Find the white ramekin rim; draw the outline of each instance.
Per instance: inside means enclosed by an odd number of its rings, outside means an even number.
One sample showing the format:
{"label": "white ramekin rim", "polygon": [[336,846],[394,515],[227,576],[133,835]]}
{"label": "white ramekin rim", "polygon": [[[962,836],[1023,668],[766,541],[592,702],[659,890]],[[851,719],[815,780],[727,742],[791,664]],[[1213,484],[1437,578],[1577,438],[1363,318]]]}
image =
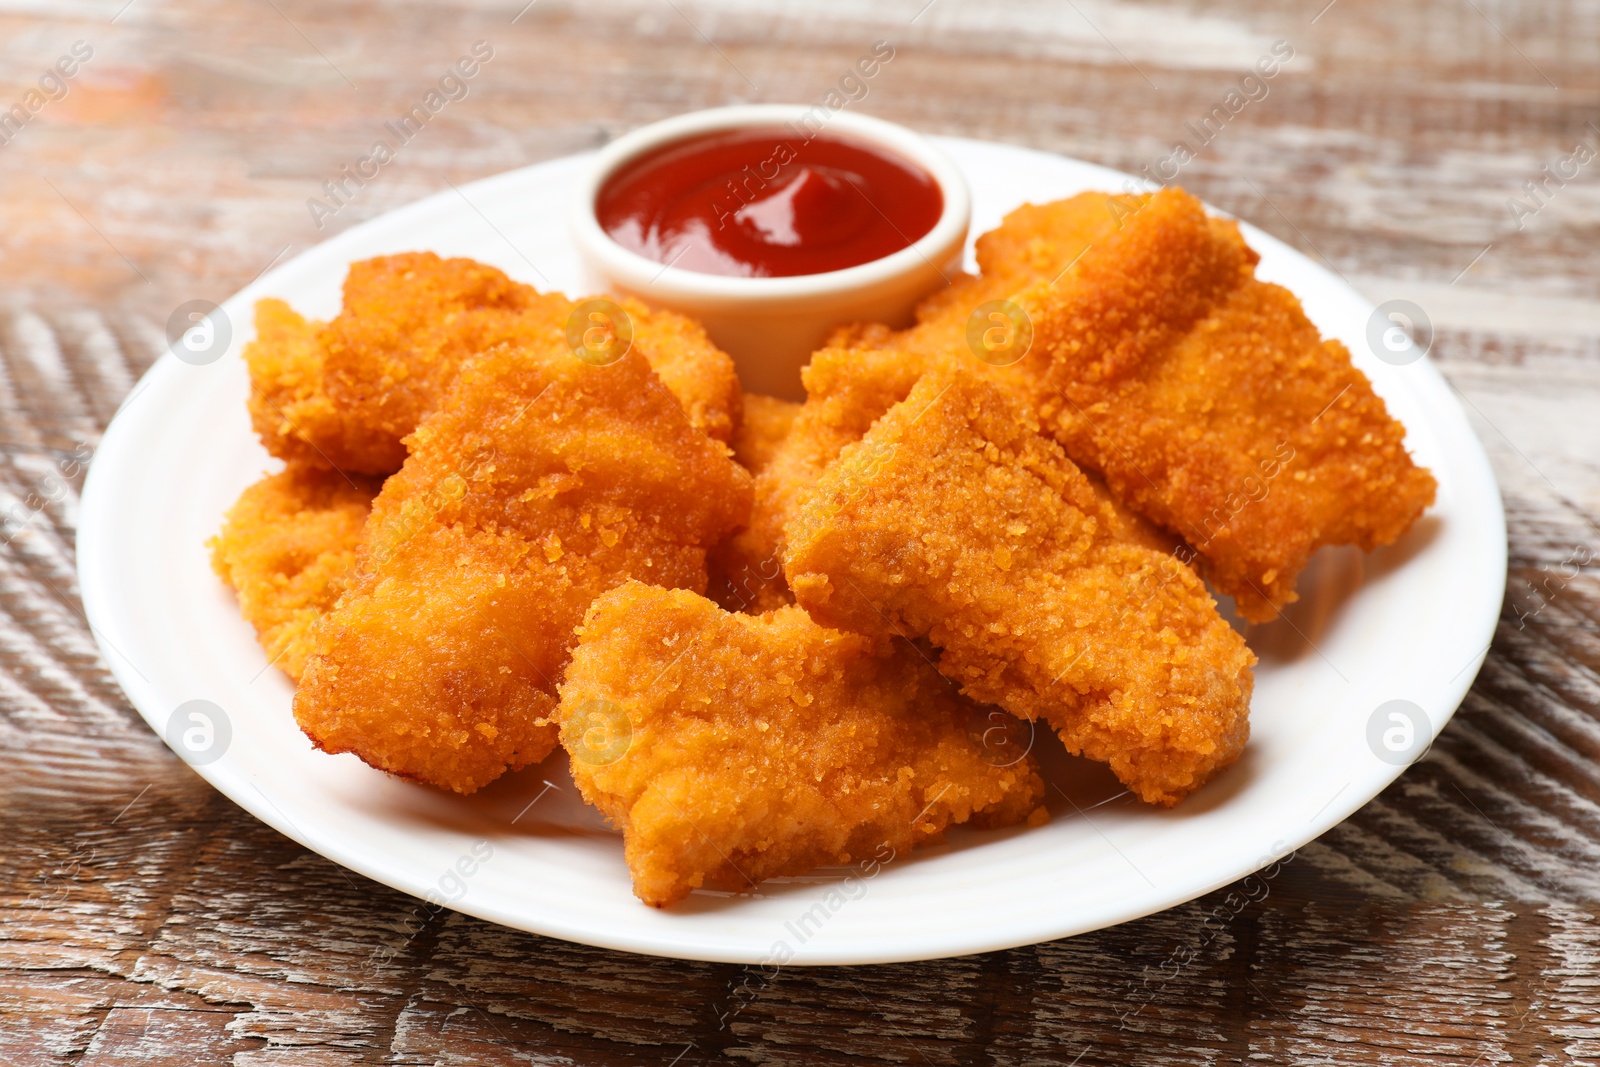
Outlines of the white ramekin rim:
{"label": "white ramekin rim", "polygon": [[[840,110],[829,113],[825,105],[760,104],[729,106],[686,113],[633,130],[602,148],[577,186],[568,211],[573,235],[580,250],[605,277],[629,290],[647,291],[665,303],[694,304],[739,302],[753,308],[768,304],[793,304],[837,299],[841,294],[872,289],[906,275],[932,268],[941,273],[963,244],[970,222],[971,200],[966,182],[956,163],[924,136],[900,124]],[[708,274],[662,264],[621,246],[602,229],[595,212],[596,199],[604,183],[623,165],[654,149],[695,135],[732,129],[780,126],[819,111],[829,114],[820,129],[884,147],[923,168],[940,187],[944,208],[932,229],[909,246],[877,260],[836,271],[784,277],[744,277]]]}

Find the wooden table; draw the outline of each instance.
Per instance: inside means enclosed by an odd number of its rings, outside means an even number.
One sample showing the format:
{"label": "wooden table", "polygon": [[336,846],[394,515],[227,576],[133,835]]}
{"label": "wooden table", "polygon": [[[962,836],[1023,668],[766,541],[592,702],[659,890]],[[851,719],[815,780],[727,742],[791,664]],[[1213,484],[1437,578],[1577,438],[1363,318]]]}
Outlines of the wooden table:
{"label": "wooden table", "polygon": [[[0,1063],[655,1063],[1592,1063],[1600,1060],[1600,592],[1593,565],[1563,577],[1563,560],[1600,557],[1600,159],[1532,199],[1521,188],[1600,139],[1600,2],[1322,0],[1118,8],[1102,0],[911,0],[758,5],[727,0],[502,0],[382,8],[288,0],[205,5],[184,0],[0,2],[0,108],[19,101],[60,58],[92,52],[0,149],[0,505],[38,513],[0,552]],[[1258,901],[1210,935],[1200,924],[1228,891],[1094,935],[988,955],[915,965],[786,972],[724,1026],[718,1022],[743,969],[630,956],[523,935],[447,911],[407,941],[408,900],[305,851],[236,809],[171,755],[131,709],[95,651],[76,598],[72,543],[81,468],[118,403],[156,353],[169,312],[187,299],[219,300],[295,251],[443,186],[593,146],[634,125],[708,104],[821,98],[881,38],[896,54],[853,107],[931,131],[1018,142],[1134,171],[1157,166],[1279,40],[1294,57],[1209,136],[1177,181],[1326,262],[1376,301],[1404,297],[1424,307],[1435,332],[1433,353],[1492,455],[1509,513],[1512,571],[1498,635],[1470,696],[1429,755],[1350,820],[1300,852]],[[457,100],[318,229],[307,203],[480,39],[495,53]],[[1185,948],[1195,961],[1146,995],[1142,977]],[[376,944],[397,952],[376,978],[365,964]]]}

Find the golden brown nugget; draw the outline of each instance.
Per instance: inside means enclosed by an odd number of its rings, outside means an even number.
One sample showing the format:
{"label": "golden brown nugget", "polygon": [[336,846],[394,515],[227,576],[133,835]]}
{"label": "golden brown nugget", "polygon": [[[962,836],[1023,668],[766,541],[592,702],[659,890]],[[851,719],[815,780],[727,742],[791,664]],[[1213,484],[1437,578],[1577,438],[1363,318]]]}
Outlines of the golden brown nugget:
{"label": "golden brown nugget", "polygon": [[992,301],[1011,300],[1034,284],[1060,278],[1068,267],[1117,230],[1121,218],[1131,213],[1139,201],[1133,197],[1090,192],[1044,204],[1024,204],[1007,215],[1000,227],[980,235],[974,243],[979,275],[962,275],[920,302],[913,327],[899,331],[871,325],[848,327],[838,332],[830,343],[840,348],[885,347],[904,354],[922,357],[954,357],[985,376],[1002,381],[1018,376],[999,363],[991,365],[976,361],[968,344],[968,330],[976,310]]}
{"label": "golden brown nugget", "polygon": [[1154,283],[1138,267],[1182,259],[1184,239],[1205,230],[1213,241],[1243,246],[1234,227],[1203,222],[1197,202],[1151,203],[1130,219],[1115,271],[1086,255],[1074,296],[1035,296],[1035,321],[1050,362],[1036,387],[1041,420],[1075,460],[1098,472],[1129,507],[1183,538],[1199,551],[1202,573],[1232,598],[1244,619],[1264,623],[1297,598],[1294,582],[1314,551],[1327,544],[1353,544],[1366,551],[1398,539],[1435,499],[1436,479],[1405,450],[1405,432],[1340,342],[1323,339],[1290,291],[1255,279],[1242,267],[1236,284],[1190,324],[1188,307],[1181,308],[1182,329],[1154,330],[1121,347],[1101,346],[1105,331],[1083,324],[1165,314],[1166,306],[1143,295]]}
{"label": "golden brown nugget", "polygon": [[[443,259],[431,253],[408,253],[353,263],[345,284],[343,311],[327,324],[308,322],[280,301],[264,300],[257,306],[257,338],[244,348],[252,379],[251,414],[257,432],[271,453],[286,459],[382,476],[397,470],[406,456],[402,441],[439,400],[464,361],[500,342],[539,346],[565,340],[569,321],[578,305],[559,294],[545,294],[514,281],[495,268],[466,259]],[[634,343],[683,405],[692,422],[717,440],[728,441],[739,418],[739,389],[731,358],[716,348],[695,321],[629,300],[619,304],[630,320]]]}
{"label": "golden brown nugget", "polygon": [[474,328],[493,317],[540,310],[553,319],[561,315],[562,297],[547,298],[491,267],[465,259],[443,259],[431,253],[407,253],[352,263],[345,281],[341,314],[326,324],[307,322],[278,300],[263,301],[257,306],[257,338],[244,349],[252,377],[251,416],[264,445],[281,458],[383,476],[397,470],[406,456],[399,439],[413,430],[457,371],[461,357],[472,354]]}
{"label": "golden brown nugget", "polygon": [[366,436],[359,425],[343,417],[325,391],[322,351],[317,339],[322,323],[308,321],[280,299],[258,300],[255,314],[256,338],[244,346],[244,356],[252,379],[248,408],[256,434],[271,454],[289,463],[331,469],[334,456],[350,470],[359,470]]}
{"label": "golden brown nugget", "polygon": [[749,529],[739,536],[747,557],[762,560],[782,560],[785,527],[810,495],[823,472],[848,445],[860,440],[875,420],[907,395],[925,369],[925,363],[889,349],[826,347],[816,352],[801,374],[809,397],[797,412],[783,441],[774,449],[755,479],[755,500]]}
{"label": "golden brown nugget", "polygon": [[607,366],[590,366],[554,343],[541,350],[505,346],[469,363],[409,441],[411,455],[373,503],[358,580],[315,630],[316,643],[295,702],[296,719],[319,748],[356,754],[375,768],[468,794],[501,774],[542,760],[556,744],[556,690],[585,610],[597,595],[633,576],[662,585],[704,589],[706,549],[744,521],[750,504],[750,477],[713,441],[689,424],[680,405],[636,351]]}
{"label": "golden brown nugget", "polygon": [[[1253,277],[1257,256],[1244,242],[1234,221],[1208,217],[1199,201],[1178,189],[1146,196],[1106,198],[1118,222],[1056,279],[1040,279],[1012,299],[1026,310],[1033,330],[1033,347],[1011,371],[1026,379],[1046,432],[1061,442],[1075,462],[1102,474],[1117,499],[1198,549],[1200,570],[1252,621],[1267,621],[1296,598],[1293,584],[1313,552],[1322,545],[1350,543],[1367,550],[1397,539],[1434,499],[1435,479],[1412,461],[1403,444],[1405,433],[1338,342],[1323,340],[1291,293]],[[1048,239],[1049,220],[1019,212],[1006,221],[1012,243]]]}
{"label": "golden brown nugget", "polygon": [[1105,762],[1132,791],[1148,802],[1172,805],[1238,756],[1246,740],[1254,658],[1238,633],[1222,619],[1199,577],[1172,557],[1123,539],[1115,531],[1116,519],[1075,466],[1004,391],[965,372],[930,374],[835,463],[790,529],[786,572],[799,603],[821,623],[863,633],[926,636],[942,650],[939,668],[973,698],[1029,719],[1047,719],[1069,750]]}
{"label": "golden brown nugget", "polygon": [[949,825],[971,821],[988,827],[1043,820],[1042,784],[1030,756],[1005,766],[994,766],[967,729],[972,711],[916,653],[899,644],[826,629],[792,605],[759,617],[725,612],[701,596],[633,583],[616,588],[593,604],[561,690],[562,737],[580,792],[622,830],[636,895],[658,908],[680,900],[697,887],[750,890],[765,878],[878,856],[937,841]]}
{"label": "golden brown nugget", "polygon": [[357,551],[379,482],[359,476],[348,477],[332,470],[293,465],[248,487],[228,512],[221,532],[209,542],[213,570],[236,591],[242,616],[256,629],[260,644],[271,662],[298,681],[312,646],[310,629],[333,605],[352,577]]}
{"label": "golden brown nugget", "polygon": [[[708,559],[708,596],[725,609],[759,614],[793,602],[782,573],[781,558],[761,533],[775,522],[759,511],[767,502],[760,499],[752,509],[749,527],[735,534],[713,549]],[[801,404],[758,394],[745,395],[743,418],[732,444],[735,459],[758,479],[785,441]]]}

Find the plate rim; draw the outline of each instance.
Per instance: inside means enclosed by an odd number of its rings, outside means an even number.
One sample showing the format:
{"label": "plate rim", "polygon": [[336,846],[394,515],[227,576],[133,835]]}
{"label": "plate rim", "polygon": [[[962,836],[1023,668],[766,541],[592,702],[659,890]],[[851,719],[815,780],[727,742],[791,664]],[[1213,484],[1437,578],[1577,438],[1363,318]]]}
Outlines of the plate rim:
{"label": "plate rim", "polygon": [[[1495,550],[1487,575],[1472,586],[1485,592],[1473,599],[1483,650],[1451,680],[1427,695],[1444,712],[1430,717],[1434,740],[1460,706],[1487,657],[1502,608],[1508,559],[1504,505],[1487,453],[1441,370],[1425,357],[1409,367],[1405,386],[1430,414],[1430,427],[1446,445],[1464,445],[1453,458],[1481,497]],[[163,736],[156,687],[124,659],[109,635],[117,633],[103,557],[109,516],[102,516],[116,464],[91,462],[80,499],[75,547],[77,576],[84,612],[97,646],[116,681],[159,739]],[[1055,940],[1129,922],[1182,904],[1253,873],[1243,870],[1190,885],[1147,907],[1130,909],[1111,921],[1074,922],[1068,912],[1049,929],[1018,929],[998,938],[992,928],[967,936],[946,928],[927,947],[859,953],[843,951],[794,958],[783,966],[860,965],[947,958]],[[679,942],[638,929],[610,939],[559,915],[539,915],[537,925],[474,900],[470,893],[446,907],[503,926],[612,950],[672,958],[731,963],[756,963],[760,947],[739,951]],[[230,773],[224,763],[190,767],[229,800],[283,835],[333,862],[413,897],[425,896],[425,888],[389,868],[352,860],[349,848],[337,848],[336,835],[303,828],[284,815],[243,771]],[[377,231],[429,211],[457,194],[486,193],[542,168],[579,165],[596,153],[584,152],[535,163],[432,194],[365,221],[311,247],[253,281],[223,303],[238,305],[258,298],[276,276],[310,256],[327,257]],[[1295,851],[1342,822],[1384,790],[1409,767],[1375,763],[1363,786],[1332,802],[1293,839],[1286,839],[1287,851]],[[185,366],[165,351],[132,388],[103,433],[95,458],[119,455],[116,445],[141,427],[132,404],[149,388],[167,385]],[[1274,253],[1296,258],[1321,275],[1323,283],[1371,312],[1375,305],[1345,280],[1257,227],[1241,223],[1253,247],[1275,246]],[[1069,163],[1100,173],[1109,184],[1150,187],[1136,178],[1083,160],[1008,143],[946,137],[935,141],[989,151],[1000,149]],[[1207,203],[1208,212],[1233,217]],[[250,789],[263,801],[251,801]]]}

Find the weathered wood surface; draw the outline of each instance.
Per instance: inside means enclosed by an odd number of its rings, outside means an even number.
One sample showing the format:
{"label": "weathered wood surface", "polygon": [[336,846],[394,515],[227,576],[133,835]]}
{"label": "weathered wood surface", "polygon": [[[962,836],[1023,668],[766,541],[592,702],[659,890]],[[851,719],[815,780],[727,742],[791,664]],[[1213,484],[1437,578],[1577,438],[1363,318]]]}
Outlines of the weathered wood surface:
{"label": "weathered wood surface", "polygon": [[[0,106],[9,107],[80,39],[94,49],[63,99],[46,104],[0,151],[0,504],[38,513],[0,555],[0,1064],[652,1063],[1515,1064],[1600,1062],[1600,593],[1595,567],[1552,579],[1575,549],[1600,557],[1600,160],[1586,165],[1519,226],[1506,201],[1583,142],[1600,148],[1600,3],[1358,0],[1114,7],[1102,0],[764,4],[727,0],[347,5],[288,0],[227,5],[141,0],[0,0]],[[439,187],[594,145],[627,127],[694,107],[740,100],[817,100],[877,38],[898,50],[858,108],[926,129],[1036,145],[1134,171],[1156,165],[1278,39],[1296,56],[1180,173],[1183,185],[1325,260],[1375,300],[1406,296],[1426,309],[1437,333],[1433,350],[1491,452],[1509,511],[1512,570],[1502,622],[1482,675],[1441,740],[1386,793],[1298,856],[1254,903],[1212,936],[1199,923],[1226,893],[1091,936],[979,957],[913,965],[785,973],[722,1027],[741,968],[640,958],[544,940],[447,913],[407,940],[408,900],[307,853],[234,808],[176,760],[132,712],[97,656],[77,603],[71,544],[83,456],[154,352],[169,310],[196,296],[218,301],[284,255]],[[304,203],[480,38],[496,50],[464,101],[454,103],[319,232]],[[1142,981],[1183,948],[1196,958],[1170,981]],[[374,971],[373,946],[393,946],[393,960]]]}

